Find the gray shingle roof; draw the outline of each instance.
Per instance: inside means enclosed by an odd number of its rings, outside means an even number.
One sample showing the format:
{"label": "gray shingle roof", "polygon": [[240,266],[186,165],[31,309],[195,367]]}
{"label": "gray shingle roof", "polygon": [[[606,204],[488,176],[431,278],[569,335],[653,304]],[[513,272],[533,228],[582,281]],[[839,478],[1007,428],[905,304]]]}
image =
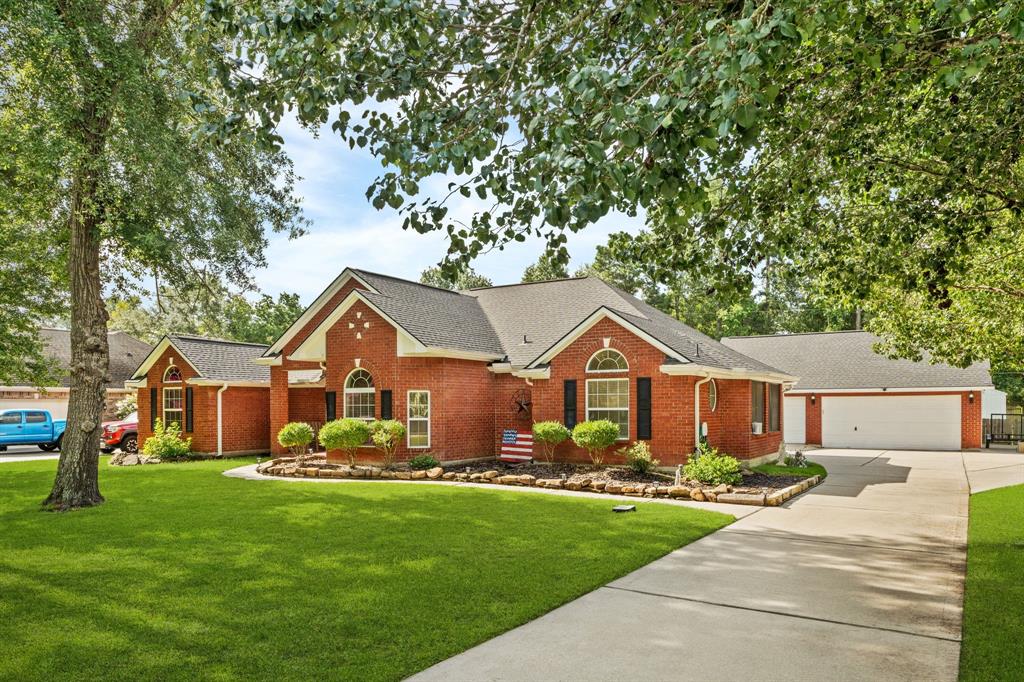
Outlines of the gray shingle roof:
{"label": "gray shingle roof", "polygon": [[268,346],[261,344],[253,344],[182,335],[168,335],[169,339],[204,378],[223,381],[243,381],[270,382],[270,367],[255,364],[254,360],[258,358],[267,350]]}
{"label": "gray shingle roof", "polygon": [[498,357],[505,355],[502,344],[476,298],[457,292],[361,270],[353,270],[378,292],[360,291],[364,296],[424,345],[450,349],[492,354]]}
{"label": "gray shingle roof", "polygon": [[861,331],[840,332],[741,337],[728,337],[722,340],[724,344],[742,353],[766,362],[800,378],[795,388],[799,390],[878,388],[977,387],[991,386],[992,382],[987,361],[962,369],[941,363],[931,364],[927,357],[921,363],[903,359],[890,359],[874,352],[871,346],[879,340],[875,335]]}
{"label": "gray shingle roof", "polygon": [[[477,299],[498,335],[512,365],[523,368],[602,307],[613,311],[685,358],[698,364],[724,369],[739,369],[774,372],[778,370],[731,349],[636,298],[594,277],[581,278],[477,289],[464,293]],[[523,343],[524,334],[529,343]]]}
{"label": "gray shingle roof", "polygon": [[[124,381],[130,379],[136,367],[145,359],[152,349],[150,345],[122,331],[108,332],[109,362],[110,381],[106,384],[108,388],[123,388]],[[71,351],[70,332],[64,329],[42,328],[39,333],[44,346],[44,354],[56,361],[61,371],[59,386],[70,386],[69,368],[71,363]]]}

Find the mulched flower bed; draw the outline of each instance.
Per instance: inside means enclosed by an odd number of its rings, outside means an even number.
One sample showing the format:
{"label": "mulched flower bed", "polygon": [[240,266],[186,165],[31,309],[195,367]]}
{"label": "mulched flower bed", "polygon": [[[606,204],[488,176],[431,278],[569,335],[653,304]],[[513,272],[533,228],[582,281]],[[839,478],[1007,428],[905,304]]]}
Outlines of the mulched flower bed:
{"label": "mulched flower bed", "polygon": [[769,476],[761,473],[744,472],[742,484],[713,486],[685,480],[676,486],[673,475],[654,472],[639,474],[623,467],[560,463],[548,464],[540,462],[510,464],[497,461],[488,461],[444,468],[440,466],[427,470],[411,470],[404,464],[387,471],[377,467],[329,463],[323,458],[307,458],[301,463],[290,457],[283,457],[261,464],[257,471],[270,476],[415,480],[423,479],[583,491],[649,498],[660,497],[741,504],[775,506],[818,483],[818,477]]}

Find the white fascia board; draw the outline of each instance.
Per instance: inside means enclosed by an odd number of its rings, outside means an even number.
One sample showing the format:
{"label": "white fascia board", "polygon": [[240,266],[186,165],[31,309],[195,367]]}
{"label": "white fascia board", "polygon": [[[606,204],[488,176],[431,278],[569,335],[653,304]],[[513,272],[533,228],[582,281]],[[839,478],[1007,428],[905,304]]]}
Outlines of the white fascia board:
{"label": "white fascia board", "polygon": [[371,286],[362,278],[349,268],[345,268],[338,276],[268,349],[262,357],[267,358],[281,352],[287,343],[298,334],[323,307],[350,279],[354,279],[367,289],[374,292],[379,293],[375,288]]}
{"label": "white fascia board", "polygon": [[400,345],[398,353],[399,357],[432,357],[469,360],[490,362],[505,357],[490,353],[446,349],[438,347],[425,347],[425,351],[421,352],[411,351],[405,351]]}
{"label": "white fascia board", "polygon": [[265,366],[278,366],[282,364],[282,359],[279,355],[274,357],[261,357],[257,358],[252,361],[255,364]]}
{"label": "white fascia board", "polygon": [[956,387],[943,386],[939,387],[896,387],[874,388],[827,388],[809,389],[797,388],[787,391],[787,395],[825,395],[851,393],[876,393],[881,394],[904,393],[958,393],[974,391],[980,392],[986,390],[992,390],[992,386],[984,387],[972,386]]}
{"label": "white fascia board", "polygon": [[407,348],[407,353],[425,353],[428,349],[408,332],[371,302],[358,291],[353,291],[341,302],[293,352],[287,359],[298,361],[326,361],[326,333],[357,301],[361,301],[398,331],[400,355],[403,348]]}
{"label": "white fascia board", "polygon": [[129,390],[134,389],[147,388],[147,379],[144,378],[135,380],[133,379],[126,380],[124,383],[124,387]]}
{"label": "white fascia board", "polygon": [[606,318],[610,319],[651,345],[683,364],[687,364],[691,361],[649,334],[638,328],[631,322],[605,307],[601,307],[531,362],[527,364],[527,369],[549,362],[600,321]]}
{"label": "white fascia board", "polygon": [[177,348],[166,335],[155,347],[136,370],[129,381],[137,380],[145,376],[148,371],[152,366],[166,350],[168,347],[173,348],[180,358],[186,362],[198,375],[202,374],[189,360],[181,350]]}
{"label": "white fascia board", "polygon": [[496,374],[508,374],[513,373],[513,368],[511,362],[495,362],[488,365],[488,370]]}
{"label": "white fascia board", "polygon": [[528,379],[550,379],[550,367],[544,367],[542,368],[535,368],[529,369],[529,368],[517,371],[513,371],[512,373],[514,377]]}
{"label": "white fascia board", "polygon": [[670,364],[661,365],[659,369],[661,373],[672,376],[696,376],[726,379],[744,379],[770,382],[775,383],[793,383],[797,381],[798,377],[782,373],[756,371],[739,368],[725,369],[691,363],[682,365]]}
{"label": "white fascia board", "polygon": [[187,380],[184,383],[194,386],[203,386],[220,387],[224,386],[235,387],[270,387],[270,381],[263,382],[257,381],[235,380],[222,380],[199,378]]}

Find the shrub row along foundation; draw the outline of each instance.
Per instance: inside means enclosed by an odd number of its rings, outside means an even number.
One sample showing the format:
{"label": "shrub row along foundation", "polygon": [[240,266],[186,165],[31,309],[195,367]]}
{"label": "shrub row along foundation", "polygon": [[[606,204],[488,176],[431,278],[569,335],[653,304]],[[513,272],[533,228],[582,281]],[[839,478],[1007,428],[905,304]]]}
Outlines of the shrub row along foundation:
{"label": "shrub row along foundation", "polygon": [[633,497],[678,499],[761,506],[776,506],[818,484],[821,478],[816,475],[788,487],[769,494],[734,492],[731,485],[701,486],[650,484],[621,484],[602,481],[564,481],[558,478],[538,478],[532,475],[501,474],[495,470],[473,473],[446,471],[440,466],[425,470],[395,471],[372,467],[335,467],[305,466],[290,457],[276,459],[260,465],[256,470],[263,475],[300,478],[406,480],[431,480],[458,483],[468,482],[486,484],[592,492]]}

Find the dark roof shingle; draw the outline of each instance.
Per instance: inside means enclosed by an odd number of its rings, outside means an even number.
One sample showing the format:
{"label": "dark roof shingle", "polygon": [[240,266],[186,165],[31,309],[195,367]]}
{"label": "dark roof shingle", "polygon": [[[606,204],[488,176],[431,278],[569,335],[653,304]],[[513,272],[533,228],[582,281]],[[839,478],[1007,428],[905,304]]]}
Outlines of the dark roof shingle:
{"label": "dark roof shingle", "polygon": [[268,346],[261,344],[254,344],[183,335],[169,335],[168,338],[200,374],[202,378],[223,381],[239,381],[270,382],[270,367],[255,364],[254,360],[258,358],[267,350]]}
{"label": "dark roof shingle", "polygon": [[987,361],[962,369],[939,363],[929,363],[927,356],[922,363],[904,359],[891,359],[874,352],[872,347],[879,339],[871,333],[860,331],[835,332],[723,338],[723,343],[739,352],[779,368],[800,378],[795,388],[799,390],[955,387],[990,387],[992,382]]}
{"label": "dark roof shingle", "polygon": [[[106,384],[108,388],[123,388],[125,380],[130,379],[136,367],[145,359],[152,349],[150,345],[122,331],[110,331],[108,335],[110,381]],[[60,370],[60,386],[70,386],[71,345],[70,331],[63,329],[41,328],[39,334],[44,346],[44,354],[55,360]]]}

